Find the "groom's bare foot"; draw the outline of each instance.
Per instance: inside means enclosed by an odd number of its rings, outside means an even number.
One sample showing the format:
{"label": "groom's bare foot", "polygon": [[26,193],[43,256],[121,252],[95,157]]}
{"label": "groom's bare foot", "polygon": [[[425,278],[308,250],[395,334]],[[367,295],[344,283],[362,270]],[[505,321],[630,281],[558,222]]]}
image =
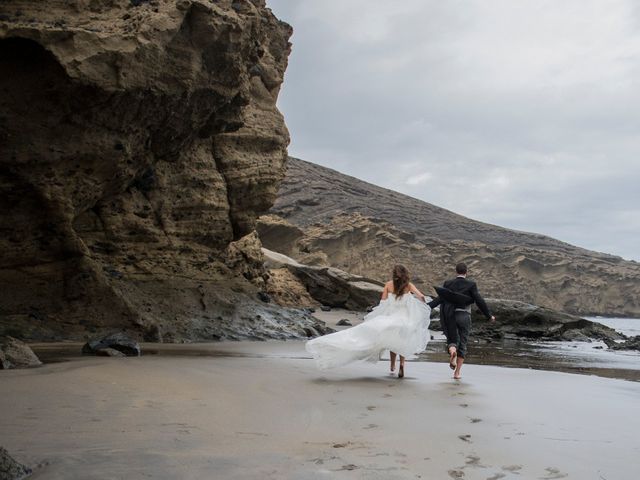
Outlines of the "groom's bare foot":
{"label": "groom's bare foot", "polygon": [[462,378],[460,373],[454,373],[454,374],[453,378],[457,380],[460,380]]}
{"label": "groom's bare foot", "polygon": [[457,351],[455,347],[451,347],[449,350],[450,356],[450,360],[449,365],[452,370],[455,370],[457,365]]}

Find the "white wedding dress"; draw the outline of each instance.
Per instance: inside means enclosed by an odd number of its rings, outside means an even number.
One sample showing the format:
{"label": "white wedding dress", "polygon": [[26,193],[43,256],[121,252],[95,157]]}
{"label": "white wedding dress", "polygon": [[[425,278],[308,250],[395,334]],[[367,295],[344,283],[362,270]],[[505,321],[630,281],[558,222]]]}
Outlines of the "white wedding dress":
{"label": "white wedding dress", "polygon": [[369,313],[361,324],[338,332],[312,339],[306,343],[306,350],[311,353],[320,369],[327,369],[345,365],[357,361],[378,361],[382,353],[387,350],[409,358],[425,350],[429,337],[430,306],[419,300],[411,294],[407,293],[398,298],[392,293]]}

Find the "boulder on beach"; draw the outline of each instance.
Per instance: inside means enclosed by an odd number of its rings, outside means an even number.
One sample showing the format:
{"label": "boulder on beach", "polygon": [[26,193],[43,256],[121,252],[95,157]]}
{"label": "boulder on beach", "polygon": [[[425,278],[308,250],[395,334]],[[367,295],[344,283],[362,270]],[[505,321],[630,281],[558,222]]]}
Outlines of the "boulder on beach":
{"label": "boulder on beach", "polygon": [[0,369],[25,368],[37,366],[41,365],[41,362],[29,346],[23,342],[13,337],[8,336],[6,337],[0,337]]}
{"label": "boulder on beach", "polygon": [[124,357],[128,356],[124,353],[120,351],[113,348],[103,348],[105,349],[100,349],[96,350],[95,354],[98,356],[115,357]]}
{"label": "boulder on beach", "polygon": [[22,479],[31,474],[32,472],[29,468],[21,464],[11,457],[5,448],[0,447],[0,480],[17,480]]}
{"label": "boulder on beach", "polygon": [[118,354],[112,354],[111,350],[114,350],[126,356],[141,356],[141,350],[139,344],[124,333],[118,332],[99,339],[95,339],[88,342],[83,346],[82,351],[83,354],[87,354],[107,356],[115,356]]}

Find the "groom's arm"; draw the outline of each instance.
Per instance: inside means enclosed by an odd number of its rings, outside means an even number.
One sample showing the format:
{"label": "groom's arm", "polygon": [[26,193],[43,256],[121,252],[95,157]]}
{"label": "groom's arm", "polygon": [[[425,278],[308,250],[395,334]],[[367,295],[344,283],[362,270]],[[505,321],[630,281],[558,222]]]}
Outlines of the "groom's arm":
{"label": "groom's arm", "polygon": [[[426,303],[430,306],[429,307],[433,309],[442,304],[442,299],[441,301],[440,297],[436,297],[435,299],[430,302]],[[448,288],[449,280],[447,280],[443,283],[443,287]]]}
{"label": "groom's arm", "polygon": [[473,283],[470,293],[475,303],[483,314],[484,314],[487,319],[492,319],[492,314],[490,310],[485,301],[479,293],[477,287],[476,283]]}

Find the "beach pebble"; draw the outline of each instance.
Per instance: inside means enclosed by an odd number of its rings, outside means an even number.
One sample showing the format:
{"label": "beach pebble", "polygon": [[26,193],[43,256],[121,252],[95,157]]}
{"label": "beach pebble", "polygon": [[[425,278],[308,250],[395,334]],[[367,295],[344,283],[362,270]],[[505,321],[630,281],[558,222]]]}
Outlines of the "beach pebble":
{"label": "beach pebble", "polygon": [[352,323],[347,319],[342,319],[338,321],[336,325],[339,326],[352,326]]}

